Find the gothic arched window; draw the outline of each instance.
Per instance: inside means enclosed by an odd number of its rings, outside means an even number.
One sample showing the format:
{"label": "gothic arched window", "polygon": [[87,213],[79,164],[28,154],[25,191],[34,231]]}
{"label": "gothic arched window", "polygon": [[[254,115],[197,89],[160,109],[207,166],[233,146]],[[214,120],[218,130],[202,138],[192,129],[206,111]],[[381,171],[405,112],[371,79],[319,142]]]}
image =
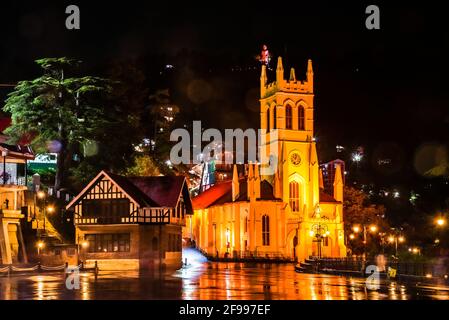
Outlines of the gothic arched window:
{"label": "gothic arched window", "polygon": [[267,215],[263,215],[262,218],[262,245],[265,246],[269,246],[270,244],[270,231],[269,220],[269,216]]}
{"label": "gothic arched window", "polygon": [[268,133],[270,130],[270,110],[268,107],[266,114],[266,129]]}
{"label": "gothic arched window", "polygon": [[292,109],[290,105],[287,105],[285,111],[286,125],[286,129],[292,129]]}
{"label": "gothic arched window", "polygon": [[299,106],[298,109],[298,130],[305,130],[305,111],[303,106]]}
{"label": "gothic arched window", "polygon": [[273,129],[276,129],[277,127],[277,113],[276,108],[277,110],[276,105],[273,109]]}
{"label": "gothic arched window", "polygon": [[299,211],[299,186],[298,182],[294,181],[293,181],[289,183],[289,203],[291,208],[293,212],[295,212]]}

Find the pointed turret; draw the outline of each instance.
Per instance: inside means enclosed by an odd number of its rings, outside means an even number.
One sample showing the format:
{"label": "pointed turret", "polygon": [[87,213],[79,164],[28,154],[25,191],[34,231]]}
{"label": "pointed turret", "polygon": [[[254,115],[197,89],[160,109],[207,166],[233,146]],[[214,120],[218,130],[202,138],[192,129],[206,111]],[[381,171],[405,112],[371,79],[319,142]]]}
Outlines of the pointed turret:
{"label": "pointed turret", "polygon": [[308,62],[306,78],[306,80],[310,87],[311,92],[313,92],[313,78],[314,72],[313,74],[312,60],[310,59],[309,58]]}
{"label": "pointed turret", "polygon": [[259,171],[260,167],[259,165],[255,164],[254,167],[254,198],[256,199],[260,198],[261,194],[261,180]]}
{"label": "pointed turret", "polygon": [[334,188],[334,192],[333,197],[334,195],[335,200],[343,202],[343,189],[344,185],[342,172],[340,164],[337,164],[335,170],[334,185],[333,183]]}
{"label": "pointed turret", "polygon": [[248,200],[251,200],[253,198],[254,194],[254,178],[253,167],[252,163],[249,163],[249,167],[247,179],[247,196]]}
{"label": "pointed turret", "polygon": [[290,69],[290,74],[289,81],[296,81],[295,69],[293,68]]}
{"label": "pointed turret", "polygon": [[232,187],[232,201],[236,201],[238,199],[240,191],[239,190],[239,180],[237,166],[235,163],[233,168]]}
{"label": "pointed turret", "polygon": [[266,90],[267,78],[266,69],[266,65],[262,65],[260,80],[260,93],[262,98],[265,94]]}
{"label": "pointed turret", "polygon": [[324,189],[324,181],[322,169],[320,167],[319,172],[319,187],[320,189]]}
{"label": "pointed turret", "polygon": [[310,150],[311,154],[310,155],[310,164],[313,165],[318,165],[318,158],[317,154],[316,145],[314,142],[312,142]]}
{"label": "pointed turret", "polygon": [[279,170],[276,170],[274,180],[274,197],[279,199],[282,198],[281,181],[279,173]]}
{"label": "pointed turret", "polygon": [[276,83],[277,81],[278,85],[282,85],[282,84],[284,80],[284,72],[282,60],[282,57],[278,57],[278,59],[276,71]]}

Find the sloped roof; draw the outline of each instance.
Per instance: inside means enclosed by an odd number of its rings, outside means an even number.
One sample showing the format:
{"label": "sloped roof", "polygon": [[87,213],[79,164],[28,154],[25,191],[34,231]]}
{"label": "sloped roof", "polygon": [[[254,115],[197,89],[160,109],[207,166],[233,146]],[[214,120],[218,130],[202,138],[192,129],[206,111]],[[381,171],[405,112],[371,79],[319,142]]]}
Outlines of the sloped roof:
{"label": "sloped roof", "polygon": [[[126,177],[114,174],[107,172],[107,175],[114,181],[132,198],[142,207],[157,207],[161,205],[154,201],[144,193],[136,186]],[[99,178],[101,179],[104,177],[102,176]]]}
{"label": "sloped roof", "polygon": [[127,177],[103,171],[86,186],[86,188],[65,207],[68,209],[81,200],[82,197],[100,180],[105,176],[111,179],[131,198],[142,207],[175,207],[177,204],[181,194],[182,194],[186,208],[188,214],[193,213],[191,201],[184,176],[166,176],[144,177]]}
{"label": "sloped roof", "polygon": [[186,179],[182,176],[155,176],[153,177],[131,177],[125,178],[132,184],[142,193],[160,206],[165,207],[173,207],[177,204],[180,194],[181,189]]}
{"label": "sloped roof", "polygon": [[335,200],[336,199],[332,196],[326,193],[321,189],[320,188],[319,198],[320,202],[329,203],[339,203],[339,201]]}
{"label": "sloped roof", "polygon": [[[205,191],[196,197],[192,199],[193,209],[202,209],[217,205],[220,205],[232,202],[232,181],[230,180],[215,185]],[[260,197],[256,200],[266,200],[279,201],[282,199],[275,198],[273,194],[273,188],[269,182],[264,179],[261,183]],[[239,196],[235,201],[248,201],[247,192],[247,181],[245,177],[239,181]]]}
{"label": "sloped roof", "polygon": [[[192,199],[193,209],[205,209],[217,205],[221,205],[232,202],[232,181],[230,180],[215,185],[205,191],[199,195]],[[261,197],[257,200],[261,200],[282,201],[274,196],[272,184],[265,180],[264,179],[261,183]],[[248,201],[247,196],[247,181],[245,177],[244,179],[240,179],[239,192],[240,190],[239,196],[235,201]],[[329,203],[340,203],[330,195],[321,190],[320,191],[319,198],[320,202]]]}

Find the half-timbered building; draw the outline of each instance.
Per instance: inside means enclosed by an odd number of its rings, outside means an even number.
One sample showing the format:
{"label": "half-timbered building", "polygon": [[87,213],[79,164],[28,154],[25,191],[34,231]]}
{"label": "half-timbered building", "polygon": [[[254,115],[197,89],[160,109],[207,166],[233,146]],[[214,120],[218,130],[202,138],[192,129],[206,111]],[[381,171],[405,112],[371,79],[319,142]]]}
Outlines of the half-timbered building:
{"label": "half-timbered building", "polygon": [[65,208],[74,211],[74,220],[76,231],[76,239],[80,252],[80,257],[88,266],[97,261],[100,270],[148,270],[163,266],[171,268],[179,268],[182,264],[182,229],[185,225],[186,215],[193,214],[192,206],[185,178],[180,176],[128,177],[113,174],[102,170]]}

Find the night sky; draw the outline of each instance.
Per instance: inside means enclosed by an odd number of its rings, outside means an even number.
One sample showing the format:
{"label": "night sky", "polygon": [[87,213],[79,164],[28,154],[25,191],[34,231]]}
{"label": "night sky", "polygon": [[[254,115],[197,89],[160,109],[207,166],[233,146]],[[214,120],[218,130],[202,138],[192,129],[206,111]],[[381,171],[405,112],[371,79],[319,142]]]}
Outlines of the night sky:
{"label": "night sky", "polygon": [[[279,54],[283,57],[286,76],[290,67],[295,67],[297,78],[304,78],[308,58],[313,59],[315,78],[315,117],[321,160],[331,160],[336,144],[345,145],[350,151],[360,145],[365,148],[367,165],[382,183],[405,182],[415,176],[416,152],[426,143],[447,147],[449,122],[448,89],[449,32],[443,7],[429,5],[417,7],[405,2],[394,8],[380,3],[381,30],[366,30],[365,25],[365,8],[369,3],[346,4],[342,1],[324,2],[310,1],[230,2],[173,2],[157,5],[150,1],[98,1],[94,4],[82,1],[62,2],[31,1],[3,5],[0,14],[0,83],[13,83],[38,76],[39,70],[32,61],[42,57],[70,56],[81,59],[90,73],[100,72],[112,60],[136,60],[141,65],[150,88],[169,87],[176,102],[209,125],[221,128],[257,127],[259,122],[257,99],[260,69],[255,57],[265,42],[276,59]],[[81,9],[81,30],[66,30],[65,25],[65,6],[76,3]],[[193,88],[206,86],[207,95],[192,100],[188,93]],[[394,162],[388,170],[375,167],[378,158],[391,158]],[[435,155],[425,153],[425,168],[430,169],[435,163]],[[12,89],[0,88],[0,100]],[[171,72],[164,69],[165,64],[174,64]]]}

